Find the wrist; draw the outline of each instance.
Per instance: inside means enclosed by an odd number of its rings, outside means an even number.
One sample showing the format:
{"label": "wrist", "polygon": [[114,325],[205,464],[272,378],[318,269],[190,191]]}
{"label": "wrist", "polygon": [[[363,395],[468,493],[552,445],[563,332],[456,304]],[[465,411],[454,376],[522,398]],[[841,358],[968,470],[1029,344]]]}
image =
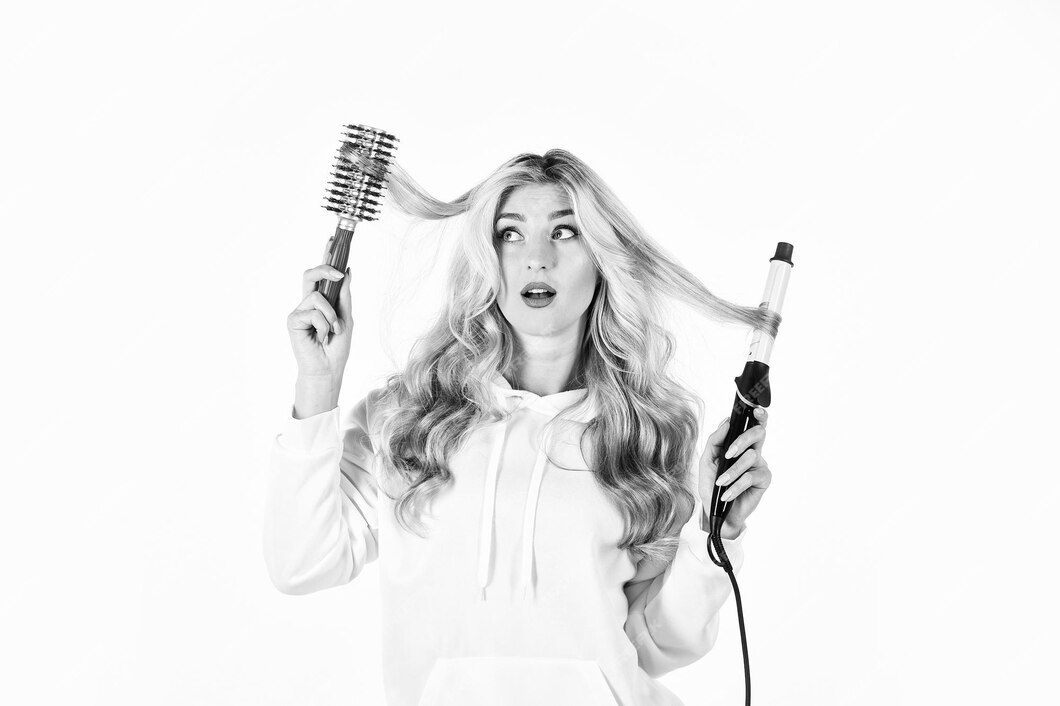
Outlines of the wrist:
{"label": "wrist", "polygon": [[295,418],[304,419],[334,409],[338,403],[341,386],[341,377],[336,379],[329,375],[299,375],[296,382],[294,413]]}
{"label": "wrist", "polygon": [[[734,539],[745,528],[745,523],[741,523],[739,526],[735,526],[726,519],[722,524],[719,534],[724,539]],[[699,519],[699,526],[702,531],[710,532],[711,528],[710,517],[707,511],[708,504],[704,502]]]}

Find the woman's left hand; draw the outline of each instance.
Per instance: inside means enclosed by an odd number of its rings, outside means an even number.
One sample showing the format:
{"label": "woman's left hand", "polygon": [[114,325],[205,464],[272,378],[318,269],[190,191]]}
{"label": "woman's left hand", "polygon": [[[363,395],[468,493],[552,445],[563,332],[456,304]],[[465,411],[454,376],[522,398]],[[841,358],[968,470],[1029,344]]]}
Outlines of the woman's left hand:
{"label": "woman's left hand", "polygon": [[758,424],[743,432],[726,451],[726,458],[740,456],[720,478],[716,478],[719,456],[723,451],[721,447],[728,432],[729,418],[725,418],[715,432],[708,437],[707,452],[703,454],[700,465],[700,492],[705,513],[709,511],[714,484],[728,487],[719,499],[732,502],[722,528],[722,538],[734,538],[744,527],[746,519],[759,503],[771,481],[772,473],[761,453],[765,438],[768,412],[760,407],[754,411]]}

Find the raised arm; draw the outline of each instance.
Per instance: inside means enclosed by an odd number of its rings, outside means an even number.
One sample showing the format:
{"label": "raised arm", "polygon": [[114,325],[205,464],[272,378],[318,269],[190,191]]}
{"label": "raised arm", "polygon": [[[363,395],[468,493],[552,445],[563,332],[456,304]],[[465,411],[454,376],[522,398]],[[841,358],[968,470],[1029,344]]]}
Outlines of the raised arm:
{"label": "raised arm", "polygon": [[270,579],[280,592],[297,595],[305,594],[348,583],[361,573],[364,566],[378,557],[377,482],[373,474],[373,451],[369,435],[369,416],[379,389],[368,394],[343,418],[338,407],[301,420],[292,417],[286,421],[284,431],[274,438],[270,460],[263,532],[263,552]]}

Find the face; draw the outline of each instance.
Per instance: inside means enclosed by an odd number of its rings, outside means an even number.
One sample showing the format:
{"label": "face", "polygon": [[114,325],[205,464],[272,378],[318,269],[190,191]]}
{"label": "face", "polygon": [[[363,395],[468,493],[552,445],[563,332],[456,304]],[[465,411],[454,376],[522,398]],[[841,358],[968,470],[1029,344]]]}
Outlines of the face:
{"label": "face", "polygon": [[[502,274],[502,284],[498,299],[500,310],[520,337],[573,335],[579,341],[588,317],[588,310],[599,277],[584,240],[577,228],[569,198],[560,185],[522,185],[513,190],[501,205],[494,229],[494,245],[497,251]],[[523,295],[524,289],[533,282],[532,288],[551,288],[556,295],[543,299]]]}

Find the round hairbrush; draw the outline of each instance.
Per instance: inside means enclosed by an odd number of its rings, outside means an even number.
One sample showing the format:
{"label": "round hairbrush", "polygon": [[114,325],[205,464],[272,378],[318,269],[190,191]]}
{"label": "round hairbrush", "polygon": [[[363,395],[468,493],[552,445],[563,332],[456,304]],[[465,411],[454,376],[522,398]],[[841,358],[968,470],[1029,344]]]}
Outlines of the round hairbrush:
{"label": "round hairbrush", "polygon": [[[345,273],[353,234],[358,221],[376,221],[386,184],[386,180],[398,139],[389,133],[363,125],[346,125],[342,133],[338,154],[332,173],[333,181],[328,182],[323,207],[338,214],[338,225],[329,247],[327,264]],[[317,288],[336,311],[342,281],[323,280],[317,282]]]}

